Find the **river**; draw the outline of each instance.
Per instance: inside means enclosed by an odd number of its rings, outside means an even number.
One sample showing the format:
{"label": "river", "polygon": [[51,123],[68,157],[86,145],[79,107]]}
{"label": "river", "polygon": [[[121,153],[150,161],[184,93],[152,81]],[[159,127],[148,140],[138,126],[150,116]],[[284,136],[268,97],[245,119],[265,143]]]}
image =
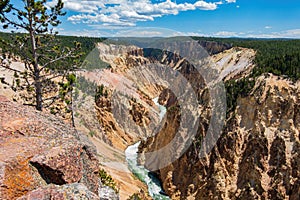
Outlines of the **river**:
{"label": "river", "polygon": [[[151,174],[150,171],[145,168],[141,165],[138,165],[137,161],[138,155],[138,147],[140,143],[141,142],[137,142],[136,144],[130,146],[125,150],[125,154],[129,169],[136,177],[147,185],[149,194],[154,200],[169,200],[171,199],[167,196],[162,193],[164,193],[159,179]],[[166,113],[166,108],[158,103],[158,97],[153,99],[153,101],[159,108],[160,112],[159,115],[161,121],[162,119]]]}

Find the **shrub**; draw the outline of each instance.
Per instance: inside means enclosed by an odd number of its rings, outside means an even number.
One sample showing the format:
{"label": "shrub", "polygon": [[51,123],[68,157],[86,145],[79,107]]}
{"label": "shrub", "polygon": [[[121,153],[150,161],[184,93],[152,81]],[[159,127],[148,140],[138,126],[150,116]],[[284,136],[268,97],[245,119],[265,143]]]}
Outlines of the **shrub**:
{"label": "shrub", "polygon": [[119,188],[118,188],[116,183],[113,179],[104,169],[100,169],[98,173],[101,181],[103,185],[111,187],[114,191],[118,193],[119,192]]}

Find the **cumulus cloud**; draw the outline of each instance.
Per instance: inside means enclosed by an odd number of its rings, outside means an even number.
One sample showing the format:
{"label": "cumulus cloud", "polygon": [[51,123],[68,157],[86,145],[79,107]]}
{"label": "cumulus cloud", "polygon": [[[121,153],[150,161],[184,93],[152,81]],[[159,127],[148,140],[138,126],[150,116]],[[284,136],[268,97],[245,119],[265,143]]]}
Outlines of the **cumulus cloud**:
{"label": "cumulus cloud", "polygon": [[[99,9],[100,8],[104,7],[105,5],[103,1],[91,0],[82,0],[84,1],[76,0],[64,0],[64,8],[68,10],[76,11],[77,12],[92,13],[97,12]],[[49,1],[48,6],[52,6],[56,5],[57,1],[58,0],[54,0],[50,2]]]}
{"label": "cumulus cloud", "polygon": [[[70,10],[76,13],[72,15],[67,19],[73,23],[86,23],[90,24],[97,23],[101,23],[108,26],[135,26],[136,23],[140,21],[153,21],[155,18],[164,16],[165,15],[176,15],[180,12],[194,10],[215,10],[220,3],[221,2],[207,2],[203,0],[199,0],[194,3],[177,3],[170,0],[163,0],[162,2],[154,3],[149,0],[64,0],[65,9]],[[53,6],[58,0],[53,0],[48,3],[49,6]],[[226,0],[227,3],[235,2],[235,0]]]}

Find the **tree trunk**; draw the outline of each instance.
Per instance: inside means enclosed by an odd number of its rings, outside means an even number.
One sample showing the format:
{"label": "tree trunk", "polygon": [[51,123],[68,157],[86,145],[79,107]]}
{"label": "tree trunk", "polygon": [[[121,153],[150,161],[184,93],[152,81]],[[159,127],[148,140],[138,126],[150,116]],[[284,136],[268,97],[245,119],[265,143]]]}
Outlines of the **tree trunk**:
{"label": "tree trunk", "polygon": [[71,98],[70,96],[71,100],[71,116],[72,126],[75,127],[75,122],[74,113],[74,109],[73,105],[74,107],[73,96],[73,85],[71,85]]}
{"label": "tree trunk", "polygon": [[36,95],[35,93],[36,101],[36,109],[42,111],[43,107],[42,91],[42,85],[40,81],[40,76],[38,72],[35,76],[35,91]]}
{"label": "tree trunk", "polygon": [[[36,109],[40,111],[42,111],[43,107],[43,101],[42,94],[43,96],[42,89],[43,87],[41,81],[40,73],[40,69],[38,65],[38,61],[37,50],[35,34],[33,26],[33,17],[35,17],[29,11],[28,15],[29,25],[29,30],[31,46],[33,58],[33,63],[31,63],[33,66],[34,81],[35,89],[36,105]],[[27,3],[28,7],[30,4],[30,3],[28,0]]]}

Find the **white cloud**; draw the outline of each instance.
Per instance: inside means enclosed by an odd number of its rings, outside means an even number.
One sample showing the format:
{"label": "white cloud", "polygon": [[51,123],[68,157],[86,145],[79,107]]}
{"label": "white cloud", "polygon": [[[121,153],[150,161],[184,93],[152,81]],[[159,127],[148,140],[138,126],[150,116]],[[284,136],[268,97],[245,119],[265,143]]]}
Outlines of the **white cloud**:
{"label": "white cloud", "polygon": [[265,29],[272,29],[272,26],[265,26]]}
{"label": "white cloud", "polygon": [[117,26],[113,26],[105,24],[106,25],[100,24],[87,25],[96,29],[60,30],[60,34],[66,35],[83,36],[92,36],[90,35],[101,37],[132,37],[130,36],[138,37],[136,36],[145,37],[161,37],[184,36],[192,36],[215,37],[223,37],[225,38],[230,37],[253,38],[300,38],[300,29],[285,30],[285,31],[269,33],[256,33],[253,31],[241,32],[225,31],[221,31],[213,33],[203,33],[202,31],[192,32],[179,32],[169,29],[158,28],[152,27],[154,28],[148,27],[138,28],[132,27],[132,28]]}
{"label": "white cloud", "polygon": [[236,0],[226,0],[227,3],[236,3]]}
{"label": "white cloud", "polygon": [[219,37],[234,37],[253,38],[300,38],[300,29],[290,29],[292,30],[287,30],[278,32],[266,33],[256,33],[252,31],[248,32],[249,33],[240,32],[222,31],[210,34],[210,36]]}
{"label": "white cloud", "polygon": [[[103,2],[104,1],[90,0],[85,0],[81,1],[77,0],[64,0],[64,8],[68,10],[77,11],[75,12],[91,13],[95,12],[100,8],[104,7],[105,6]],[[57,0],[54,0],[50,2],[49,1],[48,6],[54,6],[57,2]]]}
{"label": "white cloud", "polygon": [[83,36],[90,36],[92,35],[96,37],[164,37],[183,36],[188,36],[195,35],[197,34],[187,33],[183,33],[175,31],[170,29],[151,27],[145,27],[141,28],[133,27],[127,28],[129,27],[111,26],[107,26],[100,24],[94,24],[92,25],[87,25],[96,29],[84,29],[68,30],[64,30],[59,33],[62,35]]}
{"label": "white cloud", "polygon": [[[137,22],[142,21],[153,21],[155,18],[164,16],[165,15],[176,15],[180,12],[194,10],[213,10],[217,9],[217,5],[221,4],[222,1],[213,3],[204,1],[205,0],[199,0],[194,3],[177,3],[170,0],[163,0],[162,2],[154,3],[149,0],[81,0],[63,0],[65,9],[77,12],[77,14],[73,14],[67,19],[73,23],[86,23],[91,24],[96,23],[105,24],[108,26],[134,26]],[[52,7],[58,0],[53,0],[47,4]],[[233,0],[225,0],[229,3],[234,2]]]}
{"label": "white cloud", "polygon": [[74,15],[68,18],[73,23],[84,23],[88,24],[99,23],[101,22],[104,26],[134,26],[136,25],[132,22],[123,20],[120,20],[120,16],[119,15],[114,13],[109,16],[104,14],[89,15],[87,14]]}
{"label": "white cloud", "polygon": [[141,37],[161,37],[165,36],[163,32],[151,30],[135,30],[137,31],[132,32],[134,31],[120,31],[114,36],[117,37],[138,37],[136,36]]}
{"label": "white cloud", "polygon": [[268,36],[272,38],[272,37],[283,38],[300,38],[300,29],[290,29],[292,30],[287,30],[279,32],[274,32],[272,33],[267,35],[267,38]]}
{"label": "white cloud", "polygon": [[197,9],[204,10],[213,10],[217,9],[216,3],[208,3],[204,1],[198,1],[194,4]]}
{"label": "white cloud", "polygon": [[238,33],[229,31],[219,31],[221,32],[214,33],[213,36],[220,37],[234,37],[238,36]]}

